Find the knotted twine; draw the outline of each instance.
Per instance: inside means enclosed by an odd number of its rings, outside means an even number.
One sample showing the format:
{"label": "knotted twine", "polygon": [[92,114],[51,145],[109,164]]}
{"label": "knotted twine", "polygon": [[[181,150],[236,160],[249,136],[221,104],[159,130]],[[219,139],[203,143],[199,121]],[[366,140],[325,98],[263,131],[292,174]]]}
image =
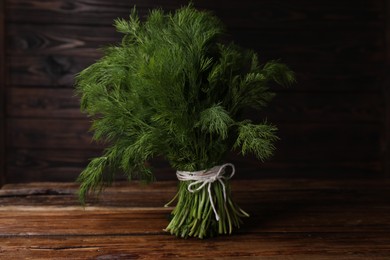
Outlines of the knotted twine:
{"label": "knotted twine", "polygon": [[[221,184],[223,191],[224,200],[226,203],[226,190],[225,185],[223,180],[228,180],[232,178],[235,172],[235,168],[233,164],[227,163],[222,165],[216,166],[206,170],[196,171],[190,172],[192,171],[177,171],[176,173],[178,180],[183,181],[192,181],[187,188],[189,192],[193,193],[199,191],[207,185],[208,193],[210,202],[215,215],[216,220],[219,221],[220,218],[218,214],[214,203],[212,194],[211,189],[211,184],[218,180]],[[229,176],[225,176],[225,168],[230,166],[232,168],[232,172]],[[195,187],[199,184],[200,184],[196,189]]]}

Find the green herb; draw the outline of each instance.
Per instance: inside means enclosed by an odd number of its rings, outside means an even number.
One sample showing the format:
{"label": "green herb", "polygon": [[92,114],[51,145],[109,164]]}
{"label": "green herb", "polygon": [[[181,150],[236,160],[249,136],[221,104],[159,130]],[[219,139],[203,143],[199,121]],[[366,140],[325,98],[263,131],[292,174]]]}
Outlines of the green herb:
{"label": "green herb", "polygon": [[[276,61],[260,64],[256,53],[223,42],[224,28],[220,21],[210,13],[196,10],[190,5],[168,14],[160,10],[152,10],[144,23],[140,21],[134,8],[128,20],[116,19],[115,28],[125,35],[120,44],[106,48],[103,58],[84,70],[77,76],[76,89],[81,98],[81,109],[93,118],[94,140],[105,142],[108,147],[102,156],[92,160],[78,178],[80,184],[79,197],[83,203],[88,193],[100,191],[107,185],[111,184],[118,172],[125,173],[129,180],[135,177],[148,181],[153,179],[153,174],[145,162],[156,156],[162,156],[168,160],[172,168],[183,171],[198,171],[222,164],[227,153],[233,149],[244,154],[251,153],[261,160],[267,159],[274,150],[273,142],[277,139],[276,127],[265,121],[258,124],[242,117],[244,109],[251,108],[261,111],[275,95],[269,91],[270,82],[289,86],[294,80],[294,75],[287,66]],[[212,184],[213,196],[221,216],[219,223],[214,220],[207,195],[204,190],[193,193],[188,192],[188,182],[181,183],[179,188],[178,203],[173,213],[174,217],[167,229],[172,233],[182,237],[193,236],[202,237],[231,232],[233,226],[238,227],[245,213],[231,201],[229,184],[225,180],[227,197],[226,203],[222,197],[221,185],[218,181]]]}

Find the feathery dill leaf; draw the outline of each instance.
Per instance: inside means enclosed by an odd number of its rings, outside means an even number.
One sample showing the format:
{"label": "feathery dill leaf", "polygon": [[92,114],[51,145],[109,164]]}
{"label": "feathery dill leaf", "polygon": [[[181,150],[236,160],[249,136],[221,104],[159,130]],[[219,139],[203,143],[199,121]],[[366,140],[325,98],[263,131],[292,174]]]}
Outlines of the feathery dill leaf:
{"label": "feathery dill leaf", "polygon": [[254,154],[259,160],[263,161],[271,156],[275,148],[273,144],[278,138],[275,133],[278,129],[274,126],[266,123],[260,124],[243,123],[239,125],[238,132],[238,136],[234,145],[235,148],[241,147],[241,153],[244,155],[248,153],[248,152]]}
{"label": "feathery dill leaf", "polygon": [[200,119],[196,126],[200,126],[201,130],[207,132],[211,134],[215,134],[219,135],[222,139],[226,139],[228,137],[228,133],[229,127],[235,122],[230,116],[228,112],[220,105],[215,105],[206,109],[200,113]]}

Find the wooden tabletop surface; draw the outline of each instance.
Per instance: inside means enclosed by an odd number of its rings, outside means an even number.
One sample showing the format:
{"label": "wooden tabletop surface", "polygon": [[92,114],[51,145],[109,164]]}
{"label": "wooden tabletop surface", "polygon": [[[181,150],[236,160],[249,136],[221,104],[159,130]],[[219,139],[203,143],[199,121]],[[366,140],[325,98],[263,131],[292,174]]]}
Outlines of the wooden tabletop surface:
{"label": "wooden tabletop surface", "polygon": [[176,181],[157,182],[147,186],[136,183],[119,183],[103,192],[98,200],[92,198],[84,209],[80,206],[75,195],[78,187],[72,183],[46,183],[6,184],[0,191],[0,259],[173,259],[177,258],[188,259],[200,258],[205,259],[390,259],[390,181],[368,179],[350,180],[270,179],[266,180],[232,180],[233,198],[252,216],[245,223],[242,228],[232,235],[206,239],[183,239],[172,236],[162,231],[168,223],[168,217],[171,209],[162,206],[174,196],[176,189]]}

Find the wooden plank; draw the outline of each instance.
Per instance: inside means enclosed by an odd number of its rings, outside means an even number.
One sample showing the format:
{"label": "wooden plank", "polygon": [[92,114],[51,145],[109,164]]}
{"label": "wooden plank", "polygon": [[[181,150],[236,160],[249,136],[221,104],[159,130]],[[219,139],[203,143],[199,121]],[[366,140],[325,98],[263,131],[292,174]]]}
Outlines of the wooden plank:
{"label": "wooden plank", "polygon": [[[341,90],[346,88],[345,84],[341,84],[340,79],[351,77],[360,77],[354,83],[353,88],[371,89],[373,84],[362,85],[361,77],[371,75],[370,81],[376,81],[382,70],[384,45],[381,27],[372,30],[362,31],[351,30],[343,31],[335,31],[331,29],[314,31],[298,30],[280,31],[276,34],[273,30],[253,31],[243,30],[231,32],[234,40],[243,46],[257,50],[264,60],[281,58],[297,72],[299,83],[296,87],[309,90],[316,89],[324,84],[310,84],[307,80],[307,76],[323,76],[333,84],[327,84],[325,89]],[[8,36],[13,43],[7,51],[10,62],[8,66],[11,73],[8,84],[15,85],[39,86],[44,85],[73,85],[73,76],[102,55],[96,48],[112,43],[116,43],[119,39],[113,28],[107,27],[92,29],[86,26],[80,27],[64,25],[14,25],[10,24]],[[296,34],[311,35],[308,41],[306,37],[296,37]],[[289,45],[285,44],[285,39],[289,39]]]}
{"label": "wooden plank", "polygon": [[[272,160],[264,164],[252,157],[241,158],[233,153],[228,160],[234,163],[242,172],[246,172],[245,177],[257,178],[283,175],[288,173],[292,176],[311,176],[313,171],[329,174],[328,170],[332,170],[335,175],[351,176],[375,174],[383,170],[380,161],[380,152],[378,148],[380,143],[380,125],[374,124],[309,124],[279,123],[275,122],[280,128],[279,135],[282,140],[276,143],[277,150]],[[17,177],[25,176],[25,180],[40,180],[45,177],[45,173],[50,173],[52,177],[46,176],[52,180],[73,180],[91,156],[91,150],[100,151],[105,145],[92,143],[88,131],[90,123],[86,120],[76,119],[72,120],[44,119],[14,119],[7,120],[9,135],[7,141],[8,148],[14,150],[9,157],[7,175],[15,181]],[[155,166],[156,172],[159,177],[164,179],[165,173],[169,168],[166,162],[161,164],[161,160],[157,160]],[[255,172],[262,168],[260,176]]]}
{"label": "wooden plank", "polygon": [[[241,204],[247,205],[252,204],[259,208],[259,213],[266,208],[271,208],[275,210],[281,210],[284,205],[293,204],[301,210],[301,204],[309,203],[312,211],[321,211],[330,206],[335,205],[341,206],[347,204],[358,211],[367,204],[376,207],[383,202],[386,206],[377,208],[386,210],[389,193],[389,180],[381,180],[379,183],[377,178],[335,178],[331,179],[321,178],[296,178],[292,179],[278,178],[269,178],[261,180],[236,180],[240,172],[231,181],[233,196]],[[42,207],[48,207],[52,210],[59,210],[64,207],[72,207],[68,210],[80,210],[80,205],[75,195],[79,185],[75,183],[39,182],[7,184],[0,190],[0,201],[6,212],[5,207],[15,207],[14,210],[46,210]],[[177,180],[172,181],[159,181],[146,185],[135,181],[129,182],[119,181],[104,190],[98,199],[92,197],[87,200],[87,208],[106,210],[109,208],[126,209],[130,207],[135,208],[153,208],[160,207],[173,197],[177,189]],[[141,195],[147,193],[147,199]]]}
{"label": "wooden plank", "polygon": [[[330,158],[326,157],[322,158],[316,158],[309,160],[304,158],[292,160],[281,156],[277,152],[275,157],[268,161],[263,163],[252,157],[243,157],[233,153],[225,160],[235,164],[237,172],[235,178],[240,179],[260,179],[284,177],[289,178],[300,178],[304,177],[321,178],[329,176],[330,170],[335,177],[342,178],[374,177],[381,174],[383,169],[380,158]],[[101,151],[99,149],[95,150],[79,149],[81,150],[67,149],[28,149],[12,149],[8,154],[7,168],[6,174],[8,182],[54,181],[74,181],[90,160],[90,159],[100,155]],[[175,170],[170,167],[168,162],[162,158],[156,158],[150,161],[154,175],[159,180],[175,180]],[[125,177],[121,174],[117,174],[117,178],[122,179]]]}
{"label": "wooden plank", "polygon": [[[336,156],[318,158],[307,159],[294,157],[294,159],[285,156],[278,156],[280,149],[278,149],[275,156],[268,161],[263,163],[249,156],[243,157],[235,155],[229,156],[227,161],[233,163],[240,174],[235,178],[246,179],[282,178],[325,178],[330,176],[330,171],[332,176],[340,178],[350,178],[379,177],[383,172],[383,166],[380,159],[360,159],[336,158]],[[294,154],[295,151],[291,151],[285,154]]]}
{"label": "wooden plank", "polygon": [[284,1],[263,1],[259,2],[247,0],[243,2],[225,1],[221,0],[219,1],[207,1],[203,3],[199,3],[198,7],[214,10],[217,15],[227,24],[229,28],[257,28],[288,29],[300,27],[301,28],[312,28],[317,29],[333,27],[336,29],[355,28],[361,28],[363,29],[381,26],[381,9],[384,4],[380,1],[360,1],[353,6],[345,2],[335,1],[317,1],[315,6],[311,5],[309,0],[299,0],[292,3]]}
{"label": "wooden plank", "polygon": [[[308,0],[294,1],[294,5],[284,1],[259,1],[244,0],[239,2],[218,0],[215,1],[201,1],[194,3],[197,8],[212,10],[230,27],[243,28],[251,27],[260,28],[268,27],[273,28],[309,27],[318,28],[338,25],[354,27],[363,27],[381,25],[383,20],[381,13],[383,9],[383,1],[361,0],[352,6],[348,2],[336,1],[317,1],[313,7]],[[7,0],[8,21],[20,22],[49,23],[86,24],[99,24],[110,25],[115,17],[127,17],[132,6],[136,5],[144,17],[148,9],[161,7],[165,10],[171,10],[187,4],[189,1],[177,0],[167,0],[162,3],[138,0],[127,1],[123,0],[108,4],[103,0],[74,1],[70,3],[64,0],[54,0],[49,2],[36,0]]]}
{"label": "wooden plank", "polygon": [[68,2],[60,0],[61,1],[37,1],[11,0],[7,0],[7,11],[10,15],[6,19],[13,22],[27,21],[27,19],[31,22],[38,23],[56,23],[79,24],[99,24],[110,25],[116,17],[128,17],[128,16],[133,5],[137,5],[141,10],[143,5],[144,1],[116,1],[112,3],[107,3],[107,1],[101,0],[76,1]]}
{"label": "wooden plank", "polygon": [[[8,182],[21,182],[54,181],[75,181],[80,173],[84,169],[91,159],[99,156],[103,153],[102,149],[81,149],[77,147],[73,149],[32,149],[11,149],[7,155],[7,165],[6,174]],[[174,174],[175,172],[163,158],[157,157],[147,162],[151,165],[157,180],[177,179]],[[122,174],[118,173],[116,177],[117,180],[122,180],[127,178]]]}
{"label": "wooden plank", "polygon": [[[368,68],[366,64],[320,64],[316,62],[312,62],[306,63],[300,59],[295,60],[285,56],[283,60],[288,65],[296,72],[299,83],[294,85],[294,89],[302,91],[367,91],[380,90],[383,82],[383,64],[379,63],[370,63]],[[52,87],[70,87],[74,85],[74,78],[76,74],[100,58],[100,54],[94,57],[84,57],[72,55],[57,55],[35,56],[26,55],[25,57],[19,56],[10,56],[7,66],[9,73],[7,84],[11,86]],[[283,56],[279,55],[270,58],[278,58]]]}
{"label": "wooden plank", "polygon": [[7,85],[30,86],[48,86],[52,87],[65,86],[73,86],[75,75],[98,59],[100,55],[93,57],[87,57],[71,55],[67,55],[53,54],[54,55],[34,56],[8,56],[7,70],[10,72],[7,79]]}
{"label": "wooden plank", "polygon": [[7,120],[7,129],[9,134],[7,137],[7,146],[15,148],[34,148],[79,149],[95,149],[100,147],[95,143],[91,143],[91,134],[89,133],[90,123],[87,119],[82,120],[82,119],[65,120],[57,119],[19,119],[11,118]]}
{"label": "wooden plank", "polygon": [[[239,180],[235,178],[231,182],[233,198],[242,206],[252,213],[265,217],[264,212],[269,210],[280,211],[287,206],[298,209],[298,212],[313,212],[311,214],[327,211],[331,206],[340,210],[344,207],[350,208],[351,212],[345,214],[364,214],[365,209],[372,208],[373,212],[383,210],[382,216],[387,217],[385,213],[390,209],[387,204],[389,193],[389,181],[384,180],[379,184],[376,178],[361,178],[349,179],[335,178],[331,180],[323,178],[298,178],[292,179],[280,178],[257,180]],[[0,192],[1,210],[6,211],[10,210],[27,212],[52,211],[58,212],[63,211],[83,211],[75,195],[79,184],[71,183],[40,183],[6,184]],[[86,209],[104,211],[111,210],[130,210],[130,208],[160,208],[172,199],[177,190],[177,180],[153,182],[147,185],[134,181],[130,182],[117,182],[111,187],[106,188],[97,199],[93,197],[88,198]],[[370,213],[374,222],[377,215]]]}
{"label": "wooden plank", "polygon": [[[272,30],[258,30],[244,29],[228,31],[232,38],[240,44],[257,50],[261,53],[268,53],[282,57],[290,57],[290,59],[311,59],[321,63],[336,60],[344,62],[352,60],[356,63],[361,62],[375,62],[383,60],[383,28],[379,26],[363,30],[335,30],[331,28],[326,28],[314,31],[306,28],[299,28],[276,32]],[[116,32],[113,26],[101,26],[97,27],[69,25],[49,25],[13,24],[7,24],[8,31],[6,36],[10,43],[7,53],[9,55],[26,55],[30,54],[37,55],[62,54],[84,56],[96,56],[98,48],[119,42],[122,35]],[[289,39],[289,45],[285,44],[285,39]],[[306,37],[295,37],[298,35],[306,35]]]}
{"label": "wooden plank", "polygon": [[[369,159],[378,158],[380,151],[376,148],[379,146],[380,138],[378,131],[381,125],[371,124],[346,124],[334,123],[336,124],[308,123],[303,124],[297,123],[282,123],[274,122],[279,128],[279,135],[281,139],[277,144],[280,150],[290,154],[282,155],[293,160],[300,158],[304,159],[325,158],[331,155],[341,158]],[[101,148],[101,145],[91,144],[91,136],[88,132],[90,125],[89,120],[75,119],[70,120],[50,119],[18,119],[14,118],[7,121],[9,135],[7,141],[8,147],[17,148],[43,148],[84,149]],[[359,131],[355,130],[359,127]]]}
{"label": "wooden plank", "polygon": [[[279,92],[275,98],[265,110],[261,113],[249,111],[248,116],[255,119],[261,120],[266,117],[271,121],[318,122],[353,122],[378,123],[382,122],[385,104],[383,103],[381,94],[374,91],[366,92],[339,92],[337,95],[333,92],[299,92],[290,90],[292,91],[283,92]],[[86,116],[79,111],[79,98],[75,96],[74,90],[69,88],[31,88],[13,87],[7,89],[6,95],[7,103],[7,115],[13,117],[44,118],[85,118]]]}
{"label": "wooden plank", "polygon": [[263,111],[259,113],[248,111],[248,117],[260,120],[266,117],[270,122],[277,121],[282,122],[331,123],[350,123],[354,122],[375,123],[380,123],[382,120],[385,106],[381,94],[374,91],[344,91],[332,92],[334,91],[304,92],[299,92],[293,87],[285,92],[276,92],[277,95]]}
{"label": "wooden plank", "polygon": [[[294,64],[289,64],[292,69],[296,72],[297,82],[293,88],[298,91],[306,90],[307,91],[311,90],[315,91],[324,90],[339,92],[337,91],[380,91],[383,83],[383,76],[380,74],[383,68],[379,68],[375,71],[367,71],[362,68],[352,70],[343,66],[339,66],[333,70],[318,71],[316,63],[311,65],[312,66],[296,63]],[[345,73],[340,73],[341,71],[345,71]]]}
{"label": "wooden plank", "polygon": [[41,25],[29,24],[17,24],[9,23],[7,26],[7,38],[10,44],[7,50],[7,55],[44,55],[73,55],[86,57],[91,56],[94,58],[99,54],[99,49],[105,46],[119,43],[122,35],[117,32],[113,26],[91,26],[69,25],[59,25],[47,24]]}
{"label": "wooden plank", "polygon": [[[368,62],[372,63],[383,62],[384,41],[383,38],[383,27],[378,26],[374,28],[365,30],[364,29],[356,30],[347,29],[343,30],[336,30],[332,27],[326,28],[308,29],[296,28],[284,31],[276,31],[271,29],[261,30],[252,30],[248,29],[234,30],[228,31],[234,41],[240,45],[255,50],[267,59],[286,59],[294,61],[300,61],[305,63],[312,62],[320,66],[325,63],[332,63],[336,68],[345,64],[349,64],[353,66],[357,64],[363,65]],[[288,39],[288,44],[285,43]]]}
{"label": "wooden plank", "polygon": [[[297,178],[293,179],[273,178],[266,178],[268,179],[255,181],[251,180],[240,180],[231,182],[232,188],[235,192],[243,193],[247,192],[249,197],[252,192],[257,191],[261,193],[271,191],[279,192],[280,191],[317,191],[324,196],[337,196],[338,191],[342,190],[346,192],[344,196],[348,194],[353,198],[353,190],[362,191],[375,191],[387,193],[390,189],[390,179],[382,178],[356,178],[352,180],[347,178],[324,178],[320,179],[314,178]],[[29,183],[9,183],[4,185],[0,190],[0,197],[8,197],[11,195],[20,194],[26,196],[37,192],[41,194],[40,190],[47,190],[49,194],[52,189],[56,195],[66,194],[74,194],[79,184],[72,182],[31,182]],[[172,192],[176,191],[177,180],[173,181],[162,181],[152,182],[146,185],[138,181],[123,181],[115,182],[112,186],[107,188],[103,194],[108,193],[107,198],[114,200],[121,197],[125,198],[127,192]],[[61,197],[58,201],[51,201],[58,204],[45,204],[45,202],[41,202],[41,206],[50,205],[61,205]],[[99,206],[109,206],[100,201]],[[385,201],[386,197],[374,198],[379,201],[381,198]],[[20,205],[33,206],[28,203]],[[9,206],[14,204],[3,203]],[[359,199],[365,199],[362,195]],[[115,198],[111,198],[115,194]],[[137,207],[142,206],[138,204]]]}
{"label": "wooden plank", "polygon": [[[334,60],[335,64],[330,62],[324,64],[314,61],[309,62],[298,58],[294,59],[279,53],[270,58],[275,59],[283,57],[283,61],[291,67],[297,74],[298,84],[295,84],[294,89],[302,91],[316,91],[320,90],[325,91],[344,91],[348,90],[357,91],[365,91],[380,90],[383,82],[383,63],[378,62],[365,64],[341,63],[336,63],[340,60]],[[90,56],[86,57],[74,55],[66,55],[55,54],[51,55],[41,55],[9,56],[9,61],[6,69],[10,72],[6,83],[11,86],[52,87],[70,87],[74,85],[74,79],[75,75],[101,57],[98,53],[95,57]]]}
{"label": "wooden plank", "polygon": [[[173,208],[132,208],[125,209],[107,208],[91,208],[85,210],[80,207],[42,208],[37,207],[32,209],[17,207],[5,207],[1,209],[0,224],[0,237],[9,236],[70,236],[74,235],[83,236],[132,235],[145,234],[164,234],[163,230],[168,224],[168,217]],[[380,218],[367,214],[367,208],[344,207],[346,205],[338,205],[331,207],[325,207],[320,210],[303,210],[295,211],[291,208],[276,209],[266,208],[248,210],[251,215],[236,233],[244,234],[253,233],[289,233],[298,232],[320,233],[337,232],[342,233],[367,232],[386,233],[390,232],[390,226],[386,223],[390,220],[388,216],[390,212],[388,208],[384,210],[369,210],[374,214],[385,214]],[[340,214],[343,208],[351,211],[344,214]],[[263,210],[262,214],[258,210]]]}
{"label": "wooden plank", "polygon": [[81,150],[77,147],[73,149],[25,149],[13,149],[8,152],[7,157],[7,169],[6,174],[8,182],[46,181],[74,181],[81,172],[86,166],[89,161],[93,158],[101,155],[102,151],[98,149],[90,150]]}
{"label": "wooden plank", "polygon": [[81,236],[63,237],[59,236],[49,237],[37,237],[32,239],[28,237],[19,237],[1,238],[2,248],[0,256],[5,259],[9,258],[58,259],[170,259],[176,258],[185,259],[205,258],[210,259],[250,259],[259,258],[267,260],[301,259],[305,260],[316,259],[322,260],[327,259],[374,259],[383,260],[387,259],[390,252],[389,247],[389,238],[385,234],[359,233],[352,234],[334,233],[319,234],[313,233],[274,233],[272,234],[252,234],[245,236],[239,235],[208,240],[184,240],[161,234],[130,236],[89,236],[85,237]]}
{"label": "wooden plank", "polygon": [[[347,159],[348,158],[360,159],[377,158],[378,154],[377,148],[379,144],[378,126],[374,124],[369,124],[365,125],[359,124],[297,124],[287,124],[275,122],[279,129],[278,134],[281,140],[276,144],[280,153],[278,156],[282,156],[285,160],[307,160],[323,158],[332,158],[336,160],[339,158]],[[370,140],[363,141],[369,136]],[[355,131],[358,126],[359,131]]]}
{"label": "wooden plank", "polygon": [[81,113],[79,99],[76,95],[74,89],[68,88],[40,88],[36,87],[32,88],[22,88],[15,87],[7,89],[6,97],[7,101],[7,115],[10,117],[47,118],[55,118],[59,119],[64,118],[85,119],[86,115]]}
{"label": "wooden plank", "polygon": [[[370,69],[366,69],[364,64],[345,63],[335,64],[320,64],[314,61],[308,62],[296,60],[289,60],[287,56],[283,61],[292,69],[297,73],[297,84],[293,87],[298,90],[312,90],[316,91],[321,90],[336,91],[344,91],[348,90],[353,91],[369,91],[380,90],[383,79],[383,63],[370,63]],[[350,85],[354,83],[357,85]]]}

